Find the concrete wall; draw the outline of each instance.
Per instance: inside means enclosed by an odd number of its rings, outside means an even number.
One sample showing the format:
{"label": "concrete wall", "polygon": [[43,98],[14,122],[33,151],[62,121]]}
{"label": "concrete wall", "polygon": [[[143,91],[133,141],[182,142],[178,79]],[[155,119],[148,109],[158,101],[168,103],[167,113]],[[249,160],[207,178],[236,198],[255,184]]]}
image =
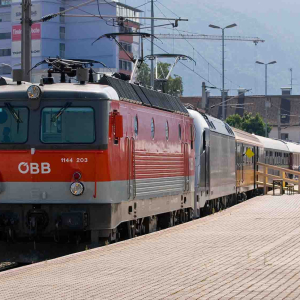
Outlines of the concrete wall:
{"label": "concrete wall", "polygon": [[[287,133],[288,135],[288,140],[291,141],[299,143],[300,141],[300,126],[293,126],[285,128],[286,127],[282,126],[281,133],[282,134]],[[278,138],[278,129],[277,127],[273,127],[269,135],[270,138]]]}

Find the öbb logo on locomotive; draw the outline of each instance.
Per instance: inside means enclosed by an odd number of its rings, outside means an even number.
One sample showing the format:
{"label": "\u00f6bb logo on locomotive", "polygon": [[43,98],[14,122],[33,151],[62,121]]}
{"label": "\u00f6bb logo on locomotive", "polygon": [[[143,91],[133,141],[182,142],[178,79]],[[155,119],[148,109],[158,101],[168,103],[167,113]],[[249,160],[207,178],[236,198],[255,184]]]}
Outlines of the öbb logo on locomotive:
{"label": "\u00f6bb logo on locomotive", "polygon": [[48,174],[51,172],[50,163],[44,162],[43,161],[40,165],[37,163],[32,163],[22,162],[18,165],[18,169],[21,174],[28,174],[26,173],[35,174],[40,174],[38,173],[44,174]]}

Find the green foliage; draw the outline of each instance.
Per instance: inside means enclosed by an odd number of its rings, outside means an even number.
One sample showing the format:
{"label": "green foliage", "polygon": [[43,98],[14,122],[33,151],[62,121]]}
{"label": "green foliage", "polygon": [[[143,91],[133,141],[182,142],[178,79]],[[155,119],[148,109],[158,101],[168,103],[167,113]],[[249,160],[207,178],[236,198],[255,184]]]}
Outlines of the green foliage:
{"label": "green foliage", "polygon": [[[265,136],[265,124],[262,118],[258,112],[254,117],[251,113],[245,113],[242,118],[239,114],[232,115],[227,118],[226,121],[230,126],[243,130],[247,132],[256,134],[261,136]],[[268,135],[270,131],[271,131],[272,127],[268,125]]]}
{"label": "green foliage", "polygon": [[[170,76],[168,80],[164,85],[164,92],[169,94],[178,96],[182,95],[183,91],[183,86],[182,77],[177,75],[174,75],[174,77]],[[143,63],[138,71],[137,76],[137,81],[139,81],[142,85],[146,86],[150,86],[150,70],[149,66],[145,63]],[[170,64],[166,63],[159,62],[158,65],[158,78],[165,78],[169,72]],[[160,86],[155,86],[156,89],[158,89],[162,90],[162,87],[160,83]]]}
{"label": "green foliage", "polygon": [[149,64],[143,63],[142,64],[138,71],[137,76],[137,81],[141,83],[144,86],[150,86],[150,69],[148,65]]}

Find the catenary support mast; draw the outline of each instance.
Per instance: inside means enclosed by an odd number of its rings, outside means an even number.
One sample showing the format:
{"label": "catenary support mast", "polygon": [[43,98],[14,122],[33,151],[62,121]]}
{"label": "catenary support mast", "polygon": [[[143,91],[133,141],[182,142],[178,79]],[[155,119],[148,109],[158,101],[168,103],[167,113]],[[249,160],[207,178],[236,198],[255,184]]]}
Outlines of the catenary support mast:
{"label": "catenary support mast", "polygon": [[30,82],[31,80],[31,76],[29,72],[31,68],[31,0],[22,0],[22,21],[21,19],[22,25],[21,47],[21,67],[23,76],[22,76],[24,81],[26,81]]}
{"label": "catenary support mast", "polygon": [[[151,0],[151,55],[155,54],[154,53],[154,0]],[[154,62],[155,61],[151,60],[151,87],[155,88],[154,87]]]}

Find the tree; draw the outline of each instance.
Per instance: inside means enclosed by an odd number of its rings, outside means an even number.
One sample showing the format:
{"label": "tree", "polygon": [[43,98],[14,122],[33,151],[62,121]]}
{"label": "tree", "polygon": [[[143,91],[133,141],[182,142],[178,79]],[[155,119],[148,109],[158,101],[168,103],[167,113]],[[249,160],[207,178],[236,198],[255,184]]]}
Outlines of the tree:
{"label": "tree", "polygon": [[[183,86],[182,77],[175,74],[174,77],[170,76],[167,82],[163,83],[164,87],[162,88],[162,83],[156,83],[160,85],[159,86],[155,86],[156,89],[164,90],[164,92],[169,94],[171,95],[175,95],[177,96],[182,95],[183,91]],[[141,83],[142,85],[146,86],[150,86],[150,70],[149,66],[145,63],[143,63],[139,69],[137,75],[137,81]],[[169,72],[170,64],[166,63],[159,62],[158,65],[158,78],[165,78]],[[153,71],[156,72],[156,70]]]}
{"label": "tree", "polygon": [[150,69],[148,65],[149,64],[144,63],[143,62],[141,66],[138,70],[137,75],[137,81],[140,82],[141,85],[146,86],[150,86]]}
{"label": "tree", "polygon": [[[250,133],[253,133],[262,136],[266,135],[265,134],[265,124],[262,118],[258,112],[254,117],[251,113],[245,113],[242,118],[239,114],[235,114],[230,116],[226,119],[226,121],[229,125],[238,129],[240,129]],[[272,128],[272,127],[268,125],[267,127],[268,133],[268,135]]]}

